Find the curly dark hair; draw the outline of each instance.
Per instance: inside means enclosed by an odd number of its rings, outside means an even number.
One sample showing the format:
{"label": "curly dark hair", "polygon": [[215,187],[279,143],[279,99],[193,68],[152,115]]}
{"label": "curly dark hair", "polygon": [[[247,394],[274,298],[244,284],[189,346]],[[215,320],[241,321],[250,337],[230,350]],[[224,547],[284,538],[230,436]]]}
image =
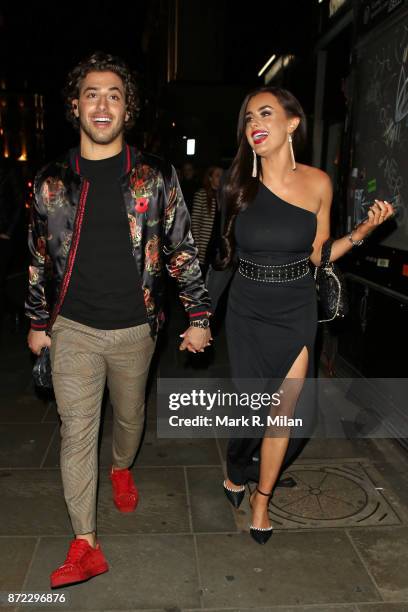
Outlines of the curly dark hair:
{"label": "curly dark hair", "polygon": [[125,124],[125,129],[130,129],[133,127],[139,100],[136,80],[136,76],[122,59],[113,55],[98,51],[83,59],[68,75],[67,80],[63,92],[63,96],[65,101],[66,117],[76,129],[79,129],[79,119],[74,115],[72,107],[72,101],[79,98],[79,93],[81,81],[91,72],[97,71],[101,72],[106,71],[110,71],[116,74],[121,78],[125,88],[126,108],[129,117]]}

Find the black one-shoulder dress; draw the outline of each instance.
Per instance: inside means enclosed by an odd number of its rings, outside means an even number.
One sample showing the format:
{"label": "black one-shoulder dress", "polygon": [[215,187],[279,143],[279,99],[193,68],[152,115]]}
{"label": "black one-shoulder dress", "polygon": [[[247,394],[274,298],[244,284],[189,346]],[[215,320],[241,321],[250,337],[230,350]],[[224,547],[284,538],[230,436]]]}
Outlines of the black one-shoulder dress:
{"label": "black one-shoulder dress", "polygon": [[[302,349],[306,346],[308,353],[307,378],[314,376],[314,348],[317,326],[317,304],[315,283],[311,271],[302,277],[295,280],[280,282],[265,282],[246,278],[237,269],[231,284],[227,306],[226,329],[231,372],[233,379],[254,378],[283,380]],[[238,257],[262,265],[280,265],[298,261],[310,256],[316,232],[316,215],[312,212],[281,199],[260,182],[256,197],[248,206],[246,210],[239,213],[235,225],[235,238]],[[240,485],[250,479],[257,479],[257,453],[262,439],[234,438],[229,440],[227,455],[227,469],[229,480]],[[283,465],[288,465],[303,447],[305,438],[291,437]],[[303,417],[305,436],[310,435],[314,424],[314,414],[307,405],[307,414],[300,414],[301,402],[297,403],[293,417]]]}

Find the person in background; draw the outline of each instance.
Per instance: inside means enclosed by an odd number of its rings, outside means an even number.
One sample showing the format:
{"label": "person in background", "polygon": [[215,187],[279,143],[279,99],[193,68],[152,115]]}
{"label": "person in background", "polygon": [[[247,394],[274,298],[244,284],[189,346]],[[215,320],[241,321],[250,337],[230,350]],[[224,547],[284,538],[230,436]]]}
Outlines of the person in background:
{"label": "person in background", "polygon": [[199,261],[204,274],[206,270],[212,253],[210,253],[214,228],[214,223],[218,209],[217,194],[223,173],[223,169],[217,166],[211,166],[206,170],[203,181],[203,187],[194,194],[191,216],[192,224],[192,232],[195,243],[198,249]]}
{"label": "person in background", "polygon": [[195,168],[191,162],[185,162],[182,167],[181,172],[181,178],[180,185],[185,202],[190,213],[192,206],[193,202],[193,198],[195,193],[199,187],[199,184],[196,175]]}

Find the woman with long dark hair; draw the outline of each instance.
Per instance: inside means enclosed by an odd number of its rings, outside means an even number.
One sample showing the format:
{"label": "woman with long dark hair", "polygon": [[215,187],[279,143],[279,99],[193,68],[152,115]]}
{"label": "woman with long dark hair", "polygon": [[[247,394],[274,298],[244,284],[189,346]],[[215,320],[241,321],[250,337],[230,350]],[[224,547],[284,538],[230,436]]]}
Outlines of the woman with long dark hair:
{"label": "woman with long dark hair", "polygon": [[[316,284],[310,271],[309,261],[318,266],[321,260],[322,246],[330,234],[330,213],[332,189],[329,177],[319,169],[295,162],[295,150],[306,137],[306,122],[303,110],[296,98],[288,91],[277,87],[263,87],[249,94],[242,104],[238,124],[238,150],[224,187],[223,198],[225,205],[222,246],[218,266],[222,271],[235,270],[229,292],[226,322],[227,337],[232,377],[236,380],[245,378],[276,379],[290,384],[280,414],[297,416],[304,379],[313,376],[313,355],[317,324]],[[230,439],[227,453],[227,478],[223,486],[229,501],[238,508],[245,494],[245,484],[249,478],[253,455],[259,450],[260,461],[258,486],[251,495],[252,520],[250,530],[251,536],[259,543],[265,543],[272,533],[267,511],[269,499],[282,469],[299,451],[302,441],[290,436],[290,427],[280,435],[275,432],[260,439]],[[386,202],[375,201],[368,212],[368,219],[354,228],[351,233],[333,242],[330,260],[335,261],[364,239],[377,226],[393,214],[392,206]],[[218,292],[216,271],[209,280],[210,295]],[[305,418],[310,424],[313,419],[309,413]]]}

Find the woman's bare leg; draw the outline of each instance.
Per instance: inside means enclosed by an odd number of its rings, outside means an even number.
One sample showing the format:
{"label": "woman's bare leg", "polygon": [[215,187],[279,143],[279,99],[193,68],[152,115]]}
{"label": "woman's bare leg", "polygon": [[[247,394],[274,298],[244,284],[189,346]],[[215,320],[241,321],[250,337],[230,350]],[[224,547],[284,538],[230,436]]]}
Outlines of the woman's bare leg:
{"label": "woman's bare leg", "polygon": [[[289,435],[284,437],[266,437],[262,440],[260,455],[260,475],[258,487],[263,493],[270,493],[273,489],[280,473],[289,442]],[[297,400],[300,394],[307,371],[309,358],[307,347],[304,346],[288,372],[286,379],[296,379],[296,382],[288,385],[290,393],[290,411],[293,416]],[[265,528],[270,526],[267,510],[270,498],[257,494],[255,490],[251,496],[252,512],[252,525],[258,528]]]}

